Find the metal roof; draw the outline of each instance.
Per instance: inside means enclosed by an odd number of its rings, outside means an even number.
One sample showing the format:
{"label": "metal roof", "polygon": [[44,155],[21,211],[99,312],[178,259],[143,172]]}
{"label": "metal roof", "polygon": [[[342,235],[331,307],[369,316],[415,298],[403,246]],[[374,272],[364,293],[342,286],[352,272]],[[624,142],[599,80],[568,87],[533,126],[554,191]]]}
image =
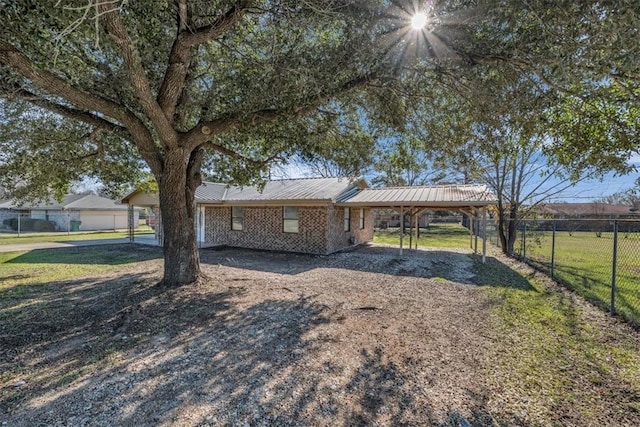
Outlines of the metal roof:
{"label": "metal roof", "polygon": [[253,186],[230,186],[219,183],[205,182],[196,189],[196,201],[202,203],[227,203],[258,202],[263,203],[289,201],[329,201],[333,202],[358,186],[367,186],[361,178],[350,178],[340,177],[338,178],[310,178],[277,180],[267,181],[263,189]]}
{"label": "metal roof", "polygon": [[[267,181],[263,189],[253,186],[230,186],[222,183],[204,182],[196,190],[195,198],[197,203],[206,204],[272,204],[318,202],[330,202],[345,206],[378,207],[399,207],[452,208],[476,207],[496,204],[496,198],[486,185],[451,185],[404,187],[370,188],[362,178],[336,177],[338,178],[312,178],[290,179]],[[123,203],[127,203],[139,190],[123,199]]]}
{"label": "metal roof", "polygon": [[216,202],[220,203],[223,200],[227,185],[219,183],[203,182],[200,186],[196,188],[195,195],[196,201],[201,202]]}
{"label": "metal roof", "polygon": [[351,205],[368,206],[382,206],[389,207],[394,206],[433,207],[484,206],[496,203],[496,196],[484,185],[469,184],[471,185],[450,185],[428,186],[372,188],[362,189],[352,196],[341,198],[337,203],[347,206]]}

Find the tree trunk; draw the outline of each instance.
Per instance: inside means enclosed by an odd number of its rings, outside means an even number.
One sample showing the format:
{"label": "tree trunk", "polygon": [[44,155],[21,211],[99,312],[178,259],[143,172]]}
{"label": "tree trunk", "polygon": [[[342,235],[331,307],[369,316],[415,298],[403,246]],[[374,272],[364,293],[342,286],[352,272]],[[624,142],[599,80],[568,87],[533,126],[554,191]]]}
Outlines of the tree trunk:
{"label": "tree trunk", "polygon": [[157,177],[163,236],[164,260],[164,275],[161,284],[165,286],[176,287],[196,282],[201,279],[199,254],[196,240],[195,219],[195,189],[200,184],[199,163],[195,171],[189,156],[182,149],[174,149],[165,153],[164,169],[161,176]]}
{"label": "tree trunk", "polygon": [[498,233],[500,241],[500,246],[502,250],[502,252],[506,255],[508,255],[507,250],[507,240],[505,230],[506,225],[505,222],[504,215],[500,215],[499,217],[498,226]]}
{"label": "tree trunk", "polygon": [[499,231],[499,235],[502,251],[506,255],[513,256],[516,237],[517,237],[517,206],[509,208],[509,217],[505,219],[505,215],[501,213],[499,216],[499,222],[498,227]]}
{"label": "tree trunk", "polygon": [[510,218],[507,227],[507,255],[513,256],[514,252],[514,248],[517,235],[517,222],[515,218]]}

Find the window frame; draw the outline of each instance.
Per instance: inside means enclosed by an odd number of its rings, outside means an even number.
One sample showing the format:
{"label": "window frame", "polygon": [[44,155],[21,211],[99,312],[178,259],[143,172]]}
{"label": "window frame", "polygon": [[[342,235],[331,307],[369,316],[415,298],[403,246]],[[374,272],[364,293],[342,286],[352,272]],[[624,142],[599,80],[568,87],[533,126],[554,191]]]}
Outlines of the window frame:
{"label": "window frame", "polygon": [[351,230],[350,225],[351,216],[350,213],[351,209],[349,207],[345,207],[344,210],[344,227],[343,227],[345,232],[349,232]]}
{"label": "window frame", "polygon": [[[295,234],[299,233],[299,208],[296,206],[283,206],[282,213],[282,229],[283,233]],[[295,231],[291,230],[287,230],[287,224],[291,225],[295,223]],[[295,217],[291,216],[292,211],[289,211],[289,217],[287,213],[288,208],[290,210],[295,209]]]}
{"label": "window frame", "polygon": [[365,228],[365,217],[364,208],[360,208],[359,213],[359,227],[361,230]]}
{"label": "window frame", "polygon": [[[231,230],[234,231],[245,231],[245,221],[244,223],[245,214],[244,207],[242,206],[232,206],[231,209]],[[237,219],[240,219],[240,228],[235,228],[235,221],[233,221]],[[234,210],[238,210],[239,209],[241,213],[241,216],[238,216],[236,211],[235,213]]]}

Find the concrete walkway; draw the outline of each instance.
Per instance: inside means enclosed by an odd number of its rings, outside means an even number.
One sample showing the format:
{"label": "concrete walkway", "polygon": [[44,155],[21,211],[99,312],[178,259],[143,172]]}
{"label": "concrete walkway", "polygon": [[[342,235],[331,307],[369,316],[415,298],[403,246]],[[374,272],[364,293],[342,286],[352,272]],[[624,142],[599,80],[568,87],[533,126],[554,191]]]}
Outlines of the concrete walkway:
{"label": "concrete walkway", "polygon": [[[118,238],[116,239],[105,239],[83,240],[72,241],[50,242],[16,244],[0,245],[0,252],[5,252],[28,251],[42,249],[51,249],[89,246],[121,244],[128,244],[130,243],[128,238]],[[151,245],[156,245],[155,237],[151,236],[147,237],[136,236],[135,243]]]}

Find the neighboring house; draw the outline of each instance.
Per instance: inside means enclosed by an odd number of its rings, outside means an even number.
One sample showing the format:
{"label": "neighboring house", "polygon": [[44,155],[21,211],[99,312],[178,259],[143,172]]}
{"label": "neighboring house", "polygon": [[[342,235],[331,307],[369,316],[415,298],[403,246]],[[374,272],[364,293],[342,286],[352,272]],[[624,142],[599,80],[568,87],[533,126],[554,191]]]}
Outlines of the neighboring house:
{"label": "neighboring house", "polygon": [[[201,247],[226,246],[319,254],[329,254],[373,239],[373,210],[391,208],[402,214],[418,214],[425,210],[466,210],[477,211],[495,203],[495,197],[483,185],[414,187],[409,189],[405,187],[378,189],[370,189],[362,178],[311,178],[268,181],[263,188],[230,186],[225,184],[206,182],[197,188],[195,193],[196,213],[196,235]],[[121,200],[131,206],[151,208],[156,214],[156,235],[158,243],[162,243],[162,220],[158,206],[157,194],[138,189]]]}
{"label": "neighboring house", "polygon": [[[110,199],[90,194],[88,195],[66,195],[61,202],[51,200],[44,202],[19,204],[14,201],[8,201],[0,202],[0,226],[5,219],[16,218],[18,214],[23,218],[42,219],[54,223],[56,230],[61,231],[73,230],[79,226],[79,230],[105,230],[128,229],[128,207]],[[133,210],[133,224],[138,225],[139,210]]]}
{"label": "neighboring house", "polygon": [[578,231],[592,231],[598,233],[605,231],[611,231],[613,226],[613,220],[618,220],[618,230],[628,232],[635,232],[640,231],[640,213],[631,206],[610,204],[597,202],[589,203],[552,203],[535,207],[530,212],[541,219],[537,221],[537,227],[542,230],[550,230],[555,227],[556,231],[567,231],[571,233]]}
{"label": "neighboring house", "polygon": [[531,211],[537,213],[547,218],[562,219],[573,219],[577,218],[588,219],[630,218],[638,218],[638,212],[629,206],[603,203],[597,202],[589,203],[552,203],[539,206]]}

